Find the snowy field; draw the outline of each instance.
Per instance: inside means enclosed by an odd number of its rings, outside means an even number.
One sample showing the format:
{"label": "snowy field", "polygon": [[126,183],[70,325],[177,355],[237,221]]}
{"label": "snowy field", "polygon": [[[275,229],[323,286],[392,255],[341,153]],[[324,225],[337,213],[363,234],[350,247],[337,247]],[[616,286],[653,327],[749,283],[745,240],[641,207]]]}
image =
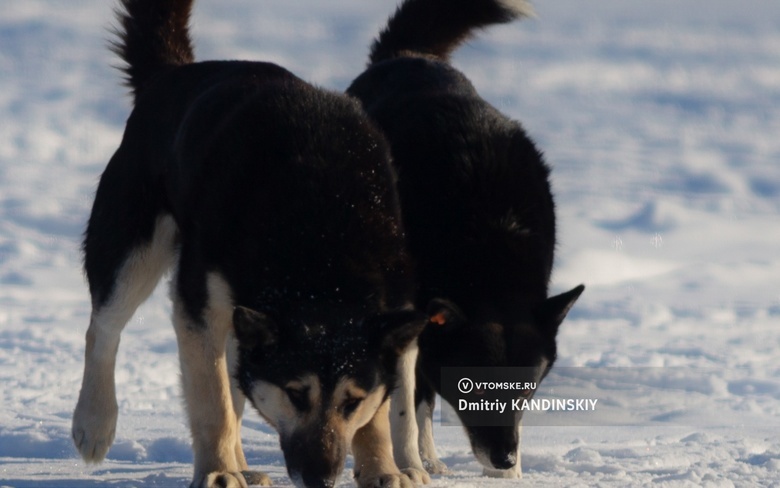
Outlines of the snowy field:
{"label": "snowy field", "polygon": [[[436,426],[440,454],[453,473],[434,479],[433,487],[586,486],[780,486],[780,111],[780,7],[773,0],[656,0],[648,3],[619,0],[537,0],[538,18],[492,30],[462,49],[454,60],[490,102],[524,123],[551,163],[559,218],[559,248],[552,288],[560,292],[582,282],[589,286],[560,331],[559,373],[540,389],[587,384],[591,374],[626,371],[619,380],[599,382],[602,403],[614,412],[576,426],[535,426],[524,429],[522,482],[484,479],[459,427]],[[0,473],[1,487],[182,487],[190,481],[192,457],[179,392],[176,346],[164,287],[142,308],[125,331],[116,367],[120,416],[116,441],[104,464],[88,467],[78,458],[70,440],[70,419],[79,390],[89,299],[80,268],[79,242],[99,175],[119,141],[130,103],[106,46],[113,2],[106,0],[3,0],[0,6]],[[322,86],[342,91],[363,68],[369,42],[395,6],[391,0],[202,0],[195,6],[194,31],[199,59],[241,58],[273,61]],[[242,432],[250,465],[266,470],[280,486],[290,486],[275,432],[251,413]],[[350,487],[350,472],[344,471],[343,484]]]}

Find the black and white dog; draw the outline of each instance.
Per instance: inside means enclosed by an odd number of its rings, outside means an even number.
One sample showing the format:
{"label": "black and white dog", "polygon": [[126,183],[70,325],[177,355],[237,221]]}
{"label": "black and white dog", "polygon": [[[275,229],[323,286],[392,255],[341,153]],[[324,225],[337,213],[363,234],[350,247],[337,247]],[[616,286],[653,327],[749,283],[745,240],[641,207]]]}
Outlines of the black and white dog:
{"label": "black and white dog", "polygon": [[101,462],[114,439],[117,416],[114,370],[121,330],[168,269],[176,270],[171,285],[173,320],[178,342],[184,397],[193,439],[194,459],[193,487],[234,487],[270,483],[266,474],[248,471],[239,435],[245,396],[278,432],[289,475],[297,486],[332,487],[352,447],[358,486],[408,487],[414,483],[392,461],[387,399],[396,381],[398,360],[427,322],[413,307],[414,287],[387,144],[354,99],[315,88],[274,64],[236,61],[194,63],[188,27],[193,0],[122,0],[116,51],[123,60],[136,99],[122,141],[102,175],[84,239],[85,265],[93,307],[87,338],[83,382],[73,421],[73,440],[85,461]]}
{"label": "black and white dog", "polygon": [[[416,304],[434,318],[420,336],[416,399],[402,397],[403,387],[392,409],[395,457],[399,466],[421,468],[437,474],[447,469],[436,456],[430,423],[436,392],[447,394],[440,383],[441,368],[495,366],[535,368],[535,382],[541,381],[556,360],[556,333],[562,321],[585,287],[580,286],[555,297],[547,297],[555,244],[555,212],[549,182],[549,170],[540,153],[518,122],[509,119],[481,98],[467,78],[448,63],[449,54],[477,29],[532,14],[530,6],[522,0],[405,0],[371,47],[369,68],[355,80],[346,92],[358,98],[389,139],[397,173],[402,210],[420,286]],[[487,475],[512,478],[521,476],[519,447],[521,418],[518,414],[509,427],[466,427],[473,451]],[[405,414],[415,408],[418,425]]]}

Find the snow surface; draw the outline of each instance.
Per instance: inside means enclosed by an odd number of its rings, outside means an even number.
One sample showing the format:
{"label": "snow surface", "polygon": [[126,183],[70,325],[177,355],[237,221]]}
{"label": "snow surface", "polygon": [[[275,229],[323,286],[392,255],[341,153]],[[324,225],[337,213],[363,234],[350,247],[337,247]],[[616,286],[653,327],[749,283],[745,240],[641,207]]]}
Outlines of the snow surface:
{"label": "snow surface", "polygon": [[[436,425],[439,453],[453,473],[435,478],[432,486],[472,487],[547,486],[780,486],[780,245],[780,114],[780,8],[769,0],[704,0],[632,2],[621,0],[561,0],[535,3],[539,18],[494,29],[464,47],[454,59],[486,98],[527,127],[554,168],[560,238],[553,288],[560,292],[583,281],[589,286],[560,331],[559,372],[541,388],[596,386],[609,413],[575,426],[538,425],[523,430],[523,482],[484,479],[460,428]],[[99,174],[119,141],[130,103],[106,46],[113,2],[103,0],[4,0],[0,9],[0,437],[0,487],[186,486],[190,480],[192,456],[180,399],[176,348],[164,286],[140,310],[125,331],[116,367],[120,416],[116,441],[103,465],[85,466],[70,441],[70,420],[79,390],[89,299],[80,268],[79,242]],[[395,5],[390,1],[200,0],[196,7],[194,29],[199,59],[241,58],[271,60],[324,87],[343,90],[364,65],[368,44]],[[245,450],[251,466],[267,470],[278,485],[289,486],[275,432],[252,413],[244,423]],[[617,370],[627,374],[595,383],[588,378]],[[350,473],[344,470],[343,485],[350,486]]]}

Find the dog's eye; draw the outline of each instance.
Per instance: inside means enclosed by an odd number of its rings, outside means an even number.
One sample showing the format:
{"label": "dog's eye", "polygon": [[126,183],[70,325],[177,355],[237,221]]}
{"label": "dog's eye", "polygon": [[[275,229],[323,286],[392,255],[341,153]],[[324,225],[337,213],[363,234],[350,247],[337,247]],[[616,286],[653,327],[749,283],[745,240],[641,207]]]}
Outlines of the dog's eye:
{"label": "dog's eye", "polygon": [[342,411],[344,417],[348,417],[352,415],[363,400],[362,398],[348,398],[342,405]]}
{"label": "dog's eye", "polygon": [[308,407],[308,391],[304,390],[289,388],[285,388],[284,392],[285,391],[289,398],[292,404],[299,410],[306,410]]}

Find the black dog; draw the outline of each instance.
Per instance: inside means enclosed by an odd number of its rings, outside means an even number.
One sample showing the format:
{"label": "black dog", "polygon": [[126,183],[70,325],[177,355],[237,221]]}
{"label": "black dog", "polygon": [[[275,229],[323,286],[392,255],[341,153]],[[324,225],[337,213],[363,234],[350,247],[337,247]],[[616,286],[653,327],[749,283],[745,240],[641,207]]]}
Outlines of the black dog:
{"label": "black dog", "polygon": [[[446,469],[436,456],[431,430],[431,418],[436,392],[447,394],[440,383],[441,367],[512,366],[534,368],[534,383],[542,380],[556,359],[556,336],[558,327],[584,287],[548,299],[548,293],[555,243],[555,213],[548,177],[550,173],[540,153],[518,122],[509,119],[481,98],[467,78],[448,63],[448,55],[476,29],[531,14],[530,6],[519,0],[405,0],[372,46],[369,68],[352,83],[347,92],[359,99],[372,119],[376,121],[390,141],[411,254],[417,263],[419,286],[417,305],[434,317],[419,338],[416,409],[419,432],[407,412],[416,407],[408,397],[393,408],[396,460],[401,467],[425,467],[433,474]],[[507,427],[466,426],[473,450],[489,476],[520,477],[519,439],[520,415]]]}
{"label": "black dog", "polygon": [[270,482],[263,473],[249,473],[239,438],[245,395],[278,432],[290,476],[297,485],[330,487],[339,475],[351,444],[359,486],[412,486],[412,481],[397,469],[391,454],[387,399],[395,384],[397,360],[427,322],[412,308],[414,288],[387,143],[353,99],[313,87],[275,64],[235,61],[194,63],[187,25],[193,0],[123,0],[117,51],[123,59],[136,102],[121,143],[101,177],[84,241],[85,265],[93,308],[87,339],[83,383],[73,421],[73,439],[85,461],[100,462],[114,439],[117,415],[114,368],[121,331],[138,306],[149,296],[166,269],[177,270],[172,280],[173,320],[178,340],[184,396],[193,438],[195,487],[233,487]]}

